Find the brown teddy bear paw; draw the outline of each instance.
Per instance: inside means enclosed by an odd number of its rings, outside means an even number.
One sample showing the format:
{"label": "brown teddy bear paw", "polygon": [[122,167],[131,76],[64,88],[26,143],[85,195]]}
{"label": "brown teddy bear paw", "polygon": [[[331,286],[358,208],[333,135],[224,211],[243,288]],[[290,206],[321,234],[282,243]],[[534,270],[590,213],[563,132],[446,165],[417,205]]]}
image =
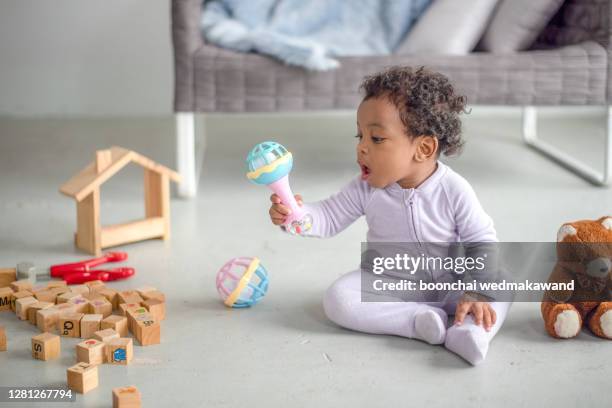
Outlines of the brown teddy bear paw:
{"label": "brown teddy bear paw", "polygon": [[605,302],[600,304],[591,318],[589,322],[589,327],[594,334],[600,337],[608,339],[612,339],[612,302]]}
{"label": "brown teddy bear paw", "polygon": [[577,336],[581,329],[582,325],[582,320],[580,314],[573,308],[559,308],[553,312],[552,327],[551,326],[553,337],[564,338],[571,338]]}

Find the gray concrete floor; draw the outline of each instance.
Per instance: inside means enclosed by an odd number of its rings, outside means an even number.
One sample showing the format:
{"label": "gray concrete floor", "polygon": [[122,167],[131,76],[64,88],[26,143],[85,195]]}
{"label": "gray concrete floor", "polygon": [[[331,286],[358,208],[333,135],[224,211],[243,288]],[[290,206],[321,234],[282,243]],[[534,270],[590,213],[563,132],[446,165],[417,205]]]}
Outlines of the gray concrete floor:
{"label": "gray concrete floor", "polygon": [[[163,322],[162,345],[135,348],[135,362],[128,367],[100,366],[100,386],[70,406],[110,406],[112,387],[133,384],[142,390],[144,406],[320,406],[519,406],[610,406],[609,382],[612,351],[610,344],[585,332],[571,341],[554,341],[544,333],[538,304],[516,304],[492,346],[486,362],[475,369],[443,348],[397,337],[367,335],[346,331],[327,321],[320,306],[323,292],[332,281],[358,264],[360,243],[366,233],[363,220],[329,240],[301,239],[282,234],[267,221],[268,190],[246,182],[243,158],[255,143],[269,138],[283,143],[295,154],[292,188],[309,200],[325,198],[357,173],[354,155],[354,118],[351,114],[323,115],[221,115],[208,118],[205,126],[208,138],[199,196],[192,201],[172,200],[172,238],[170,242],[150,241],[121,247],[130,253],[129,264],[137,269],[137,277],[110,286],[123,289],[145,285],[156,286],[168,295],[168,319]],[[92,159],[94,150],[116,144],[138,151],[162,163],[174,166],[173,118],[142,118],[138,119],[0,120],[0,266],[7,267],[28,259],[42,266],[87,258],[72,247],[76,208],[71,200],[57,193],[60,185]],[[520,141],[520,122],[516,111],[476,107],[465,123],[467,145],[462,157],[446,161],[470,181],[495,222],[501,241],[554,241],[557,229],[563,221],[598,217],[612,212],[612,190],[593,187],[526,148]],[[0,386],[51,386],[65,383],[65,368],[73,363],[75,340],[62,338],[62,358],[47,363],[30,359],[30,338],[37,330],[8,313],[1,313],[0,323],[7,327],[10,351],[0,354]],[[251,310],[227,310],[220,302],[213,283],[216,271],[226,260],[239,255],[258,255],[270,272],[270,294]],[[603,132],[603,116],[550,114],[542,124],[543,134],[597,164]],[[102,188],[102,222],[113,223],[143,216],[141,170],[128,167]]]}

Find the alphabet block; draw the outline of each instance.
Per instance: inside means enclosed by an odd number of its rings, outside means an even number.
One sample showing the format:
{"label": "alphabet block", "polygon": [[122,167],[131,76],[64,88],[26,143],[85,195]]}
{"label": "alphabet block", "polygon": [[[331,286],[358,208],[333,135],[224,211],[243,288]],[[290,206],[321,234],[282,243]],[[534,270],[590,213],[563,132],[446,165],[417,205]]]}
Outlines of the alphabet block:
{"label": "alphabet block", "polygon": [[79,297],[72,298],[65,303],[67,303],[73,305],[74,305],[75,309],[78,313],[87,313],[89,310],[89,301],[79,295]]}
{"label": "alphabet block", "polygon": [[111,329],[103,329],[105,330],[101,330],[94,333],[93,338],[97,339],[105,343],[113,339],[118,338],[120,337],[118,333],[115,330]]}
{"label": "alphabet block", "polygon": [[33,296],[24,297],[20,298],[15,301],[16,309],[15,309],[17,316],[20,320],[28,320],[28,315],[27,311],[29,307],[33,304],[38,302]]}
{"label": "alphabet block", "polygon": [[31,340],[32,348],[32,356],[33,358],[45,361],[52,359],[58,358],[60,355],[60,337],[56,335],[49,333],[43,333],[36,336],[33,336]]}
{"label": "alphabet block", "polygon": [[83,362],[81,362],[67,369],[67,384],[69,388],[79,393],[84,394],[98,386],[98,366]]}
{"label": "alphabet block", "polygon": [[160,343],[161,327],[158,321],[150,313],[147,313],[136,316],[133,325],[133,333],[138,342],[143,346],[148,346]]}
{"label": "alphabet block", "polygon": [[18,292],[14,292],[11,296],[11,308],[15,313],[16,311],[16,301],[21,298],[28,297],[33,297],[33,294],[29,291],[22,291]]}
{"label": "alphabet block", "polygon": [[66,303],[71,299],[76,298],[82,298],[82,295],[78,293],[70,292],[66,292],[57,296],[57,304]]}
{"label": "alphabet block", "polygon": [[118,304],[117,291],[114,291],[116,290],[109,288],[105,287],[101,289],[96,289],[95,292],[96,293],[104,297],[108,301],[110,302],[114,310],[118,308]]}
{"label": "alphabet block", "polygon": [[159,300],[157,299],[151,298],[141,303],[148,311],[150,313],[156,318],[156,320],[160,321],[165,319],[165,302]]}
{"label": "alphabet block", "polygon": [[102,364],[104,361],[104,353],[105,343],[97,339],[88,339],[76,345],[77,361],[82,362],[88,363],[93,365]]}
{"label": "alphabet block", "polygon": [[6,332],[4,326],[0,326],[0,352],[8,350],[7,349],[7,343]]}
{"label": "alphabet block", "polygon": [[90,292],[90,288],[86,285],[83,284],[79,285],[73,285],[69,287],[71,292],[76,293],[83,295],[91,293]]}
{"label": "alphabet block", "polygon": [[81,333],[81,337],[87,339],[92,337],[95,332],[100,331],[100,324],[103,318],[102,314],[85,314],[81,320],[81,328],[80,326]]}
{"label": "alphabet block", "polygon": [[128,334],[128,319],[124,316],[111,315],[102,320],[101,325],[101,329],[112,329],[116,331],[121,337],[126,337]]}
{"label": "alphabet block", "polygon": [[63,280],[53,280],[47,283],[47,288],[51,289],[58,288],[67,288],[67,283]]}
{"label": "alphabet block", "polygon": [[48,302],[55,304],[57,296],[56,292],[50,289],[45,289],[47,290],[42,290],[37,292],[34,294],[35,296],[39,301]]}
{"label": "alphabet block", "polygon": [[46,289],[56,294],[56,302],[57,304],[57,296],[58,296],[64,293],[70,292],[70,289],[66,286],[59,286]]}
{"label": "alphabet block", "polygon": [[36,322],[38,329],[42,332],[53,332],[57,328],[57,324],[59,319],[60,311],[54,307],[38,310],[36,314]]}
{"label": "alphabet block", "polygon": [[141,395],[138,389],[134,386],[130,386],[126,387],[121,387],[112,389],[113,399],[113,408],[141,408]]}
{"label": "alphabet block", "polygon": [[11,283],[15,281],[16,279],[16,269],[14,268],[4,268],[0,269],[0,288],[7,287],[9,287]]}
{"label": "alphabet block", "polygon": [[80,337],[80,321],[84,315],[82,313],[68,312],[60,313],[58,324],[60,335],[68,337],[73,337],[77,338]]}
{"label": "alphabet block", "polygon": [[134,325],[135,323],[136,317],[141,315],[144,314],[148,314],[148,313],[147,309],[141,306],[140,307],[134,308],[127,308],[126,310],[126,314],[128,321],[128,327],[130,331],[130,332],[134,333],[135,331]]}
{"label": "alphabet block", "polygon": [[109,301],[102,297],[101,299],[90,300],[89,305],[89,312],[95,314],[101,314],[105,317],[111,316],[113,307]]}
{"label": "alphabet block", "polygon": [[119,305],[119,310],[120,314],[124,316],[128,316],[127,310],[137,309],[143,307],[138,303],[124,303]]}
{"label": "alphabet block", "polygon": [[135,290],[144,300],[144,294],[155,291],[157,291],[157,288],[150,286],[144,286],[142,287],[136,288]]}
{"label": "alphabet block", "polygon": [[133,357],[133,342],[131,338],[114,338],[105,342],[105,360],[107,363],[121,365],[129,365]]}
{"label": "alphabet block", "polygon": [[89,281],[85,283],[90,289],[91,292],[93,287],[96,291],[97,289],[105,286],[104,282],[100,280],[92,280],[94,281]]}
{"label": "alphabet block", "polygon": [[11,300],[13,292],[11,288],[9,287],[1,287],[0,290],[0,311],[10,311],[11,309]]}
{"label": "alphabet block", "polygon": [[15,292],[24,291],[22,290],[27,290],[31,292],[32,287],[33,287],[31,282],[30,281],[26,279],[22,279],[22,280],[15,281],[10,284],[11,289]]}
{"label": "alphabet block", "polygon": [[135,291],[131,290],[127,290],[127,291],[118,292],[117,297],[118,295],[118,303],[120,304],[124,303],[128,304],[131,303],[135,303],[140,304],[144,299]]}
{"label": "alphabet block", "polygon": [[40,310],[46,309],[51,307],[55,304],[49,302],[45,302],[37,301],[37,302],[33,304],[28,307],[28,318],[29,322],[33,325],[37,325],[37,312]]}
{"label": "alphabet block", "polygon": [[144,299],[144,300],[155,299],[165,302],[166,300],[165,294],[157,290],[154,291],[152,291],[141,294]]}

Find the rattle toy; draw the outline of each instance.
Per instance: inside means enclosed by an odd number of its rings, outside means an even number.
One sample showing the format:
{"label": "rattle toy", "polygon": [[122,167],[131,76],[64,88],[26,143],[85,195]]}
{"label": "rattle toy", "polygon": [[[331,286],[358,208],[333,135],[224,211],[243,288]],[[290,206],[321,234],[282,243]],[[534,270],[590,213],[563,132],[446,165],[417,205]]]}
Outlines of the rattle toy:
{"label": "rattle toy", "polygon": [[218,271],[216,278],[216,286],[218,291],[226,306],[236,308],[245,308],[254,305],[264,297],[268,288],[268,273],[257,257],[239,257],[230,260]]}
{"label": "rattle toy", "polygon": [[254,183],[266,185],[275,193],[279,196],[282,202],[291,209],[291,214],[288,215],[285,222],[282,226],[288,232],[294,234],[300,234],[309,230],[312,225],[312,218],[310,214],[306,213],[304,209],[299,206],[296,201],[289,185],[288,175],[292,168],[293,161],[292,154],[285,147],[275,142],[268,141],[257,144],[248,155],[246,160],[248,168],[247,178]]}

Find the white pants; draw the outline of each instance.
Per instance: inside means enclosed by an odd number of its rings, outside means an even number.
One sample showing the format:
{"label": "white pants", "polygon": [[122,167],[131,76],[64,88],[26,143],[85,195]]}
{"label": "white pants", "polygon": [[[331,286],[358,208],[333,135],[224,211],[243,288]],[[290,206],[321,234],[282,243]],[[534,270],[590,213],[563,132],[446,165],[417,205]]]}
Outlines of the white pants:
{"label": "white pants", "polygon": [[[450,315],[454,315],[457,304],[458,296],[450,300],[439,302],[413,301],[400,301],[361,302],[361,270],[356,270],[340,277],[326,292],[323,303],[327,317],[338,325],[353,330],[368,333],[394,335],[410,338],[415,338],[414,320],[415,315],[424,310],[433,310],[443,317],[445,323]],[[449,327],[446,333],[445,347],[475,365],[483,361],[487,353],[489,343],[502,326],[511,303],[507,302],[492,302],[491,305],[496,312],[497,320],[488,332],[481,326],[476,325],[471,315],[466,316],[462,325]]]}

